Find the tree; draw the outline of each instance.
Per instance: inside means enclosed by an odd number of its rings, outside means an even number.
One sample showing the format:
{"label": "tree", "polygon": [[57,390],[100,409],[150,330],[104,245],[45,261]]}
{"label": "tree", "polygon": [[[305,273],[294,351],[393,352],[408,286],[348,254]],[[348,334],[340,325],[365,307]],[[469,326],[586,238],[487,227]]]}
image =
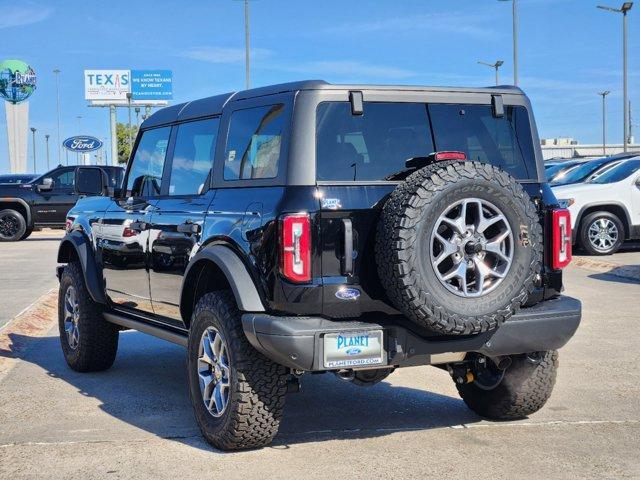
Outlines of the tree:
{"label": "tree", "polygon": [[[117,147],[118,157],[118,162],[124,164],[128,161],[131,151],[131,145],[135,140],[138,129],[138,125],[132,125],[130,130],[128,124],[118,122],[116,126]],[[129,143],[131,138],[131,144]]]}

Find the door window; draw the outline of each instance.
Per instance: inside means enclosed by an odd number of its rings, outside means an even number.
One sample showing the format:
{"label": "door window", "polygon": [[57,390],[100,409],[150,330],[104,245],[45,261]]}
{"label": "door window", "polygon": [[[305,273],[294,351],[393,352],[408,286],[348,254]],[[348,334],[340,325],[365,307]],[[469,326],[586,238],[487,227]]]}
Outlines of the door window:
{"label": "door window", "polygon": [[62,191],[73,190],[74,187],[75,173],[73,169],[63,169],[54,172],[46,178],[51,178],[53,181],[53,191]]}
{"label": "door window", "polygon": [[144,131],[137,147],[127,179],[127,195],[137,197],[152,197],[160,195],[161,189],[161,183],[165,157],[168,145],[171,127],[164,127]]}
{"label": "door window", "polygon": [[169,195],[192,195],[202,193],[206,188],[215,152],[219,118],[215,118],[179,124],[171,167],[169,185]]}
{"label": "door window", "polygon": [[280,104],[234,111],[231,117],[225,155],[224,180],[258,179],[273,178],[277,177],[284,124],[284,105]]}

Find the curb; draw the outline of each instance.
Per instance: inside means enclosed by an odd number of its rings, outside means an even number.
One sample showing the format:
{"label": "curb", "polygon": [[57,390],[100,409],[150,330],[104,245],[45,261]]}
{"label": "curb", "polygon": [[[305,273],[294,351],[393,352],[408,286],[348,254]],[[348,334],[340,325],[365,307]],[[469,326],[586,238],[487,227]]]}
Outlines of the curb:
{"label": "curb", "polygon": [[14,367],[18,360],[33,344],[33,340],[44,336],[55,324],[57,320],[57,289],[54,288],[43,295],[11,320],[0,329],[0,376],[4,375]]}
{"label": "curb", "polygon": [[580,268],[626,279],[638,282],[640,283],[640,265],[623,265],[587,257],[573,257],[571,264]]}

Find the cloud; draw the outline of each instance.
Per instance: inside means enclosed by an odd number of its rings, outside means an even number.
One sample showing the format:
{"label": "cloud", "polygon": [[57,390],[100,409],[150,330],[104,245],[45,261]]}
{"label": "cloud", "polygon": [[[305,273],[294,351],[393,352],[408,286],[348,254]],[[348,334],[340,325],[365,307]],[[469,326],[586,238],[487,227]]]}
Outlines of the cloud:
{"label": "cloud", "polygon": [[[217,64],[242,64],[245,60],[245,48],[209,46],[194,47],[178,53],[177,56]],[[259,49],[251,49],[251,56],[252,60],[258,60],[271,57],[273,53],[271,50],[257,48]]]}
{"label": "cloud", "polygon": [[356,79],[371,78],[378,78],[401,79],[415,76],[416,72],[406,69],[391,66],[367,63],[358,61],[340,60],[324,60],[318,61],[301,62],[294,64],[275,66],[276,69],[313,76],[320,76],[324,75],[336,77],[347,77]]}
{"label": "cloud", "polygon": [[446,13],[433,13],[403,17],[393,17],[377,21],[345,24],[327,28],[322,32],[331,35],[336,34],[343,35],[347,34],[356,35],[378,33],[391,33],[395,35],[404,32],[426,31],[430,35],[434,33],[440,33],[461,34],[474,37],[488,38],[496,36],[495,28],[491,23],[491,18],[484,15],[470,15],[459,12],[448,12]]}
{"label": "cloud", "polygon": [[24,3],[21,5],[11,5],[3,7],[2,12],[0,15],[0,29],[29,25],[42,21],[49,17],[53,12],[53,8],[49,7],[45,7],[30,3]]}

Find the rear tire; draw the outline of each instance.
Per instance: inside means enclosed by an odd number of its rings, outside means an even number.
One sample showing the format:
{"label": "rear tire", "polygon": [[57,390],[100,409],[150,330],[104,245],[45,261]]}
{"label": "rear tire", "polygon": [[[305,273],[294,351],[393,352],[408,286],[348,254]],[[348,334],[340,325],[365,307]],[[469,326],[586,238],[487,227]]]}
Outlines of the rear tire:
{"label": "rear tire", "polygon": [[9,242],[17,241],[21,240],[27,229],[26,223],[24,217],[17,211],[10,209],[6,209],[1,211],[0,212],[0,241]]}
{"label": "rear tire", "polygon": [[106,370],[112,366],[116,356],[119,337],[119,331],[117,327],[104,319],[101,305],[94,302],[86,288],[80,264],[76,262],[71,262],[65,266],[60,281],[58,307],[60,340],[65,359],[70,368],[79,372],[90,372]]}
{"label": "rear tire", "polygon": [[598,211],[588,215],[581,221],[579,233],[580,237],[580,245],[589,255],[610,255],[618,251],[624,241],[625,235],[624,225],[617,215],[607,211]]}
{"label": "rear tire", "polygon": [[269,444],[277,433],[284,407],[287,388],[288,373],[286,368],[266,358],[250,345],[242,329],[240,315],[233,296],[229,291],[206,293],[198,302],[192,317],[188,346],[188,373],[190,397],[198,426],[208,443],[221,450],[237,450],[263,447]]}
{"label": "rear tire", "polygon": [[[521,355],[512,357],[512,363],[504,372],[504,376],[494,384],[493,381],[482,381],[482,376],[474,371],[475,382],[460,385],[456,384],[459,394],[467,406],[480,416],[495,420],[512,420],[525,418],[543,407],[551,394],[555,383],[558,364],[558,351],[550,351]],[[486,358],[487,363],[492,361]]]}
{"label": "rear tire", "polygon": [[27,228],[25,232],[21,238],[20,239],[20,240],[24,240],[28,238],[33,232],[33,229],[31,228]]}

